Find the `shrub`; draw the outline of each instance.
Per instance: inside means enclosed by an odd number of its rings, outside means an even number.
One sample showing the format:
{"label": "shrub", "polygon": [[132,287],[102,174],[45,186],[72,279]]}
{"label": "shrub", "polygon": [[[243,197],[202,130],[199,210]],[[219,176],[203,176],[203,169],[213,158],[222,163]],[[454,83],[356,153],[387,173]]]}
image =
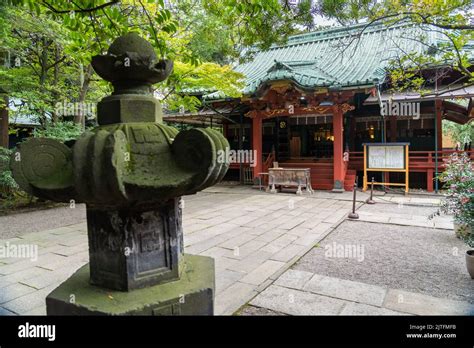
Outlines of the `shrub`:
{"label": "shrub", "polygon": [[0,196],[8,197],[12,195],[12,193],[20,188],[13,178],[9,165],[10,157],[13,151],[3,147],[0,147]]}
{"label": "shrub", "polygon": [[473,241],[474,219],[474,177],[473,164],[466,153],[454,153],[444,162],[445,170],[440,176],[440,180],[445,183],[447,190],[447,195],[441,206],[441,210],[445,213],[453,213],[455,222],[465,225],[470,228],[471,233],[464,236],[465,241],[472,246]]}
{"label": "shrub", "polygon": [[71,122],[57,122],[47,125],[45,128],[41,129],[38,128],[34,130],[33,137],[41,137],[54,139],[59,141],[64,142],[77,139],[81,135],[83,131],[81,125]]}

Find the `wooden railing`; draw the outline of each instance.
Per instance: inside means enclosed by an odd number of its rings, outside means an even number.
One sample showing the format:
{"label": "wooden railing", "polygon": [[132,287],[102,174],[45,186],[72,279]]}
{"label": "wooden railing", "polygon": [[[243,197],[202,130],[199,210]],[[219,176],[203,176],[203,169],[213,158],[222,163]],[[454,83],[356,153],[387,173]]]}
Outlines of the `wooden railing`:
{"label": "wooden railing", "polygon": [[[465,151],[449,150],[444,150],[440,151],[409,151],[409,168],[410,172],[423,172],[427,174],[427,190],[431,192],[433,189],[433,179],[436,168],[436,153],[437,155],[437,168],[438,172],[442,172],[444,169],[444,159],[446,159],[454,153],[462,153],[464,152],[468,154],[472,161],[474,161],[474,150]],[[362,150],[357,152],[350,152],[349,163],[348,168],[363,171],[363,154]]]}

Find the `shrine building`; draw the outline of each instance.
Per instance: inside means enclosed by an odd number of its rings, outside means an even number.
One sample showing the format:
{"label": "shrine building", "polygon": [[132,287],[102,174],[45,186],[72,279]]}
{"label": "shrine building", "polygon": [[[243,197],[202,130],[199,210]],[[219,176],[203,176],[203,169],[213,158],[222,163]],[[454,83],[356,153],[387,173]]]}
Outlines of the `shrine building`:
{"label": "shrine building", "polygon": [[[233,150],[256,150],[256,163],[232,163],[228,176],[251,184],[277,162],[280,168],[311,168],[311,181],[313,189],[340,191],[352,189],[356,175],[362,181],[364,143],[409,142],[409,165],[410,187],[432,191],[438,186],[433,178],[442,170],[442,159],[455,150],[443,148],[442,133],[442,119],[462,124],[470,123],[474,117],[473,102],[474,88],[461,73],[450,68],[448,64],[441,66],[426,66],[419,70],[426,82],[421,91],[392,92],[392,85],[388,69],[393,63],[409,53],[421,53],[427,56],[437,56],[444,39],[438,32],[423,31],[427,45],[419,42],[420,29],[406,24],[395,24],[388,27],[380,24],[367,27],[363,25],[334,28],[290,37],[285,45],[275,45],[267,50],[257,52],[249,61],[236,66],[235,70],[245,75],[246,83],[241,98],[230,98],[213,91],[194,93],[202,102],[202,108],[197,112],[168,113],[163,120],[175,124],[221,127]],[[401,179],[401,173],[374,173],[394,182]],[[464,47],[474,62],[474,45]]]}

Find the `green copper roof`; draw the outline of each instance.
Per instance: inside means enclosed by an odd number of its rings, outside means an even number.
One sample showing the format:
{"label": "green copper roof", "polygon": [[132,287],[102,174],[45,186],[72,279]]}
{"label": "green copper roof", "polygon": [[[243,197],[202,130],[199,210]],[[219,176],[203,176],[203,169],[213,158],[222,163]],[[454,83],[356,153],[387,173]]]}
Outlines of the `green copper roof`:
{"label": "green copper roof", "polygon": [[[374,84],[374,79],[384,80],[385,70],[391,60],[410,52],[426,52],[428,46],[419,43],[420,35],[424,35],[428,43],[435,45],[440,41],[439,34],[406,25],[399,24],[388,27],[381,25],[373,25],[363,30],[364,25],[336,28],[309,33],[290,37],[284,46],[272,46],[269,50],[257,52],[251,61],[237,66],[235,70],[244,74],[248,80],[242,94],[249,95],[254,94],[261,85],[271,81],[288,80],[303,88],[337,88],[365,86]],[[219,97],[218,93],[207,95],[207,99],[214,99]]]}

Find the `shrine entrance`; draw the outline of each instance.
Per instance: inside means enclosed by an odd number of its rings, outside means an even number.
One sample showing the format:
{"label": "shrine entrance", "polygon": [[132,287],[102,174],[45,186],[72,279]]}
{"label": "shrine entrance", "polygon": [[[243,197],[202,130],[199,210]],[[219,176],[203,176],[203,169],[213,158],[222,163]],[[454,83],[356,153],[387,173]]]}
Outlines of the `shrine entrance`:
{"label": "shrine entrance", "polygon": [[290,160],[303,159],[305,160],[316,161],[332,159],[334,155],[334,144],[333,117],[329,113],[328,115],[296,115],[289,118],[289,128]]}
{"label": "shrine entrance", "polygon": [[334,152],[333,148],[334,146],[334,136],[332,126],[329,122],[324,124],[308,125],[294,125],[290,126],[290,159],[306,159],[317,160],[332,159]]}

